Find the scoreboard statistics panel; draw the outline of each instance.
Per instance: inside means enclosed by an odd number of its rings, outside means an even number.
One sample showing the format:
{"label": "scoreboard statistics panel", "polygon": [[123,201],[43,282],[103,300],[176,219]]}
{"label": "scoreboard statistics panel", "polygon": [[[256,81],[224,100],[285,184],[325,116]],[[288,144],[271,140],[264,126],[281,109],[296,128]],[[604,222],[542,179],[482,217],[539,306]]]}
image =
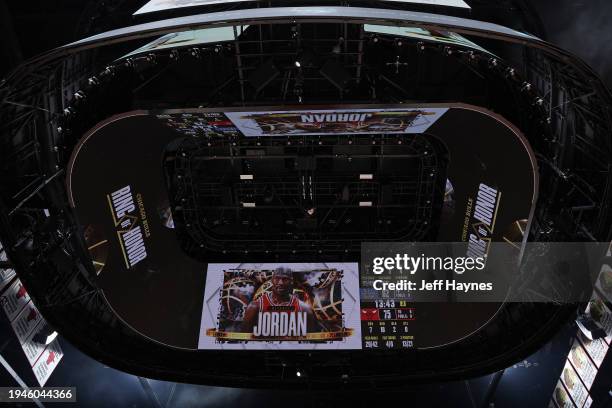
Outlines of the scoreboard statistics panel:
{"label": "scoreboard statistics panel", "polygon": [[[419,298],[409,291],[373,290],[370,274],[362,274],[360,284],[360,312],[362,341],[360,346],[364,350],[399,350],[433,348],[445,346],[465,338],[475,333],[487,324],[498,312],[501,305],[495,302],[474,302],[428,301]],[[380,275],[381,280],[389,280],[388,276]]]}
{"label": "scoreboard statistics panel", "polygon": [[416,320],[416,308],[405,300],[393,299],[382,299],[361,303],[361,309],[362,349],[406,349],[414,347],[414,323]]}

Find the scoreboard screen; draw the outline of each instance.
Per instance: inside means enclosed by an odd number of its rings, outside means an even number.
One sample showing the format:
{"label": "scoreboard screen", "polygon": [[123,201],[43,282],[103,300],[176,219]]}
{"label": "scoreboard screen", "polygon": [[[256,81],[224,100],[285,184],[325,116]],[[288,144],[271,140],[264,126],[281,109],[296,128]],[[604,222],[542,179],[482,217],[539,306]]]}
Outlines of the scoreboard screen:
{"label": "scoreboard screen", "polygon": [[494,303],[439,303],[416,301],[410,295],[400,291],[374,291],[365,276],[360,279],[358,263],[245,263],[241,264],[208,264],[207,275],[197,348],[207,350],[403,350],[443,346],[463,338],[477,331],[495,315],[501,305]]}
{"label": "scoreboard screen", "polygon": [[383,299],[370,302],[361,302],[361,311],[362,349],[387,349],[410,348],[414,347],[414,336],[413,327],[416,320],[416,308],[411,306],[406,300]]}
{"label": "scoreboard screen", "polygon": [[265,349],[287,350],[362,349],[409,349],[415,347],[415,333],[418,314],[416,304],[405,299],[382,298],[392,294],[375,292],[368,296],[368,290],[360,287],[358,267],[356,263],[255,263],[251,264],[209,264],[207,275],[199,338],[199,349],[232,349],[236,350]]}
{"label": "scoreboard screen", "polygon": [[302,350],[361,349],[361,339],[358,265],[353,263],[253,263],[249,264],[209,264],[206,283],[199,340],[199,349],[241,349]]}

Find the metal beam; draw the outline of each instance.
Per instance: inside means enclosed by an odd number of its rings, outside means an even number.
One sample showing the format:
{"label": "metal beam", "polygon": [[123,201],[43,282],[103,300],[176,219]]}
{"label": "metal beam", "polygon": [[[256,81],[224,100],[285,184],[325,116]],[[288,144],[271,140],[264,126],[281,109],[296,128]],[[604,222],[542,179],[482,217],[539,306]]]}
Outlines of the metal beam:
{"label": "metal beam", "polygon": [[152,388],[148,379],[142,377],[138,377],[138,378],[145,393],[150,400],[152,404],[155,408],[164,408],[159,400],[158,396]]}
{"label": "metal beam", "polygon": [[495,373],[492,378],[487,389],[487,391],[480,406],[482,408],[489,408],[490,403],[494,401],[494,399],[496,392],[505,370],[502,370]]}

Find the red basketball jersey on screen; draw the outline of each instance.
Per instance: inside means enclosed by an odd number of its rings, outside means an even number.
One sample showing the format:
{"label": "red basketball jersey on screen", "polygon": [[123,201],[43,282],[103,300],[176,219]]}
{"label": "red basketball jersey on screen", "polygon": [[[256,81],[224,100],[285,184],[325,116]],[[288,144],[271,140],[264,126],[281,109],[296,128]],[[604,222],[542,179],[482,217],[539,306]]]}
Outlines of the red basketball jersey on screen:
{"label": "red basketball jersey on screen", "polygon": [[297,312],[301,310],[299,300],[296,296],[292,294],[288,302],[276,303],[273,301],[270,293],[265,293],[259,299],[261,312],[272,311],[276,311]]}

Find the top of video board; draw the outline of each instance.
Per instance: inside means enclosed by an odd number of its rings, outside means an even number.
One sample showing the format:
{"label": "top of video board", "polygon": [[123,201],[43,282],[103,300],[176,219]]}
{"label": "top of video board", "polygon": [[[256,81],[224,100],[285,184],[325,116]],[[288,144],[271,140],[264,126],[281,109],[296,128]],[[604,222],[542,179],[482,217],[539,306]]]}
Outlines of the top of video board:
{"label": "top of video board", "polygon": [[[201,6],[215,5],[233,3],[253,2],[258,0],[151,0],[133,14],[138,15],[158,12],[182,8]],[[471,7],[462,0],[382,0],[385,1],[399,3],[407,3],[451,7],[470,9]]]}

